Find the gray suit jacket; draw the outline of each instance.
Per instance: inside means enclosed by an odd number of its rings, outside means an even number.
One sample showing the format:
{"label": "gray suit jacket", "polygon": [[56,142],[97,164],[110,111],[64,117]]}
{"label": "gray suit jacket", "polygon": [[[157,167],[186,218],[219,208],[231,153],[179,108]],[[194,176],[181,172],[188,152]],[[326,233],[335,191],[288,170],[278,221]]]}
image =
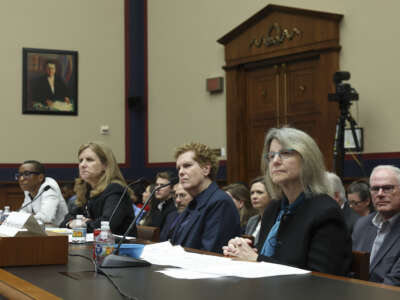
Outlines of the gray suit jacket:
{"label": "gray suit jacket", "polygon": [[[245,233],[247,235],[252,235],[256,229],[259,221],[260,221],[261,217],[259,214],[258,214],[249,218],[249,219],[246,226]],[[258,233],[254,240],[254,244],[253,247],[256,247],[258,243],[259,239],[259,233]]]}
{"label": "gray suit jacket", "polygon": [[[370,281],[393,285],[400,286],[400,216],[393,225],[390,232],[386,237],[381,247],[378,251],[370,265]],[[354,226],[352,238],[353,238],[353,250],[368,252],[371,252],[373,243],[377,234],[377,228],[373,225],[372,220],[376,213],[373,213],[367,216],[361,217]]]}

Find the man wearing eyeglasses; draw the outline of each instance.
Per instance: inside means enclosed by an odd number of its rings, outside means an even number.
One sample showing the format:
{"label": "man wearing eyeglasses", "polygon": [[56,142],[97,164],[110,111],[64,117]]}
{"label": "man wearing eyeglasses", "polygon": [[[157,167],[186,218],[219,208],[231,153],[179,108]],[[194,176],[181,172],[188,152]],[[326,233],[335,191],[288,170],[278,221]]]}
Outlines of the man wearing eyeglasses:
{"label": "man wearing eyeglasses", "polygon": [[355,224],[353,234],[353,250],[370,252],[370,281],[400,286],[400,169],[396,167],[388,165],[381,165],[373,169],[370,179],[370,190],[373,202],[376,212],[362,218]]}
{"label": "man wearing eyeglasses", "polygon": [[64,217],[68,212],[67,206],[60,189],[56,181],[49,177],[45,177],[45,171],[44,167],[40,162],[33,160],[29,160],[24,162],[19,168],[19,172],[15,174],[15,178],[18,182],[21,189],[24,191],[25,197],[24,201],[21,207],[21,211],[33,214],[35,218],[45,223],[50,223],[57,226],[63,221]]}

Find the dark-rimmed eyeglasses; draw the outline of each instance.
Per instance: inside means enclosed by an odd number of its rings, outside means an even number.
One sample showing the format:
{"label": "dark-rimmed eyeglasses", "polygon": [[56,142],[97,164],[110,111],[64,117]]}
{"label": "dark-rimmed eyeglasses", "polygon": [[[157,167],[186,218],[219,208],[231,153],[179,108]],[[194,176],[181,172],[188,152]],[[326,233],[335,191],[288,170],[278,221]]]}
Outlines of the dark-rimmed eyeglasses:
{"label": "dark-rimmed eyeglasses", "polygon": [[371,194],[378,194],[381,189],[384,194],[386,194],[393,193],[394,189],[397,185],[383,185],[379,186],[371,186],[370,189]]}
{"label": "dark-rimmed eyeglasses", "polygon": [[348,201],[349,206],[351,207],[355,207],[362,203],[363,202],[365,201],[363,200],[355,201],[355,200],[353,201]]}
{"label": "dark-rimmed eyeglasses", "polygon": [[16,173],[14,177],[16,179],[14,180],[19,180],[22,176],[26,178],[34,174],[37,175],[41,174],[40,173],[35,171],[25,171],[21,173]]}
{"label": "dark-rimmed eyeglasses", "polygon": [[283,149],[277,152],[269,152],[265,154],[265,159],[269,162],[270,162],[275,159],[276,154],[282,160],[284,160],[292,156],[296,151],[295,149],[289,148],[287,149]]}

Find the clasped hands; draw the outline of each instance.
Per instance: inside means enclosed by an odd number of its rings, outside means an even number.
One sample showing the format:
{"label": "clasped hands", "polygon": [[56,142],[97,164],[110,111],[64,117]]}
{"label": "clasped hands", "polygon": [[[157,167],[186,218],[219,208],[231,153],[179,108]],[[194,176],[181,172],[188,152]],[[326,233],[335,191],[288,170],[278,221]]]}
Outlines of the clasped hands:
{"label": "clasped hands", "polygon": [[245,260],[253,261],[257,261],[258,254],[257,253],[257,249],[251,247],[252,242],[251,240],[246,238],[237,237],[232,239],[228,242],[228,245],[223,247],[223,254],[226,256],[234,257],[239,258]]}

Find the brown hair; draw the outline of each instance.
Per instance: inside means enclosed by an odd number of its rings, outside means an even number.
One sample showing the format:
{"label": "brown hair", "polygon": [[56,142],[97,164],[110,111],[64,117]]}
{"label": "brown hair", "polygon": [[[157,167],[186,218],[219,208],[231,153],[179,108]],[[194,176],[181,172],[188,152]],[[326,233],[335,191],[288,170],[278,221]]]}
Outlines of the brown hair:
{"label": "brown hair", "polygon": [[249,218],[256,214],[257,214],[257,210],[253,208],[250,199],[250,194],[249,190],[244,184],[240,183],[232,183],[222,188],[225,192],[229,192],[232,197],[240,201],[243,201],[244,205],[243,206],[239,211],[241,227],[243,228],[247,223]]}

